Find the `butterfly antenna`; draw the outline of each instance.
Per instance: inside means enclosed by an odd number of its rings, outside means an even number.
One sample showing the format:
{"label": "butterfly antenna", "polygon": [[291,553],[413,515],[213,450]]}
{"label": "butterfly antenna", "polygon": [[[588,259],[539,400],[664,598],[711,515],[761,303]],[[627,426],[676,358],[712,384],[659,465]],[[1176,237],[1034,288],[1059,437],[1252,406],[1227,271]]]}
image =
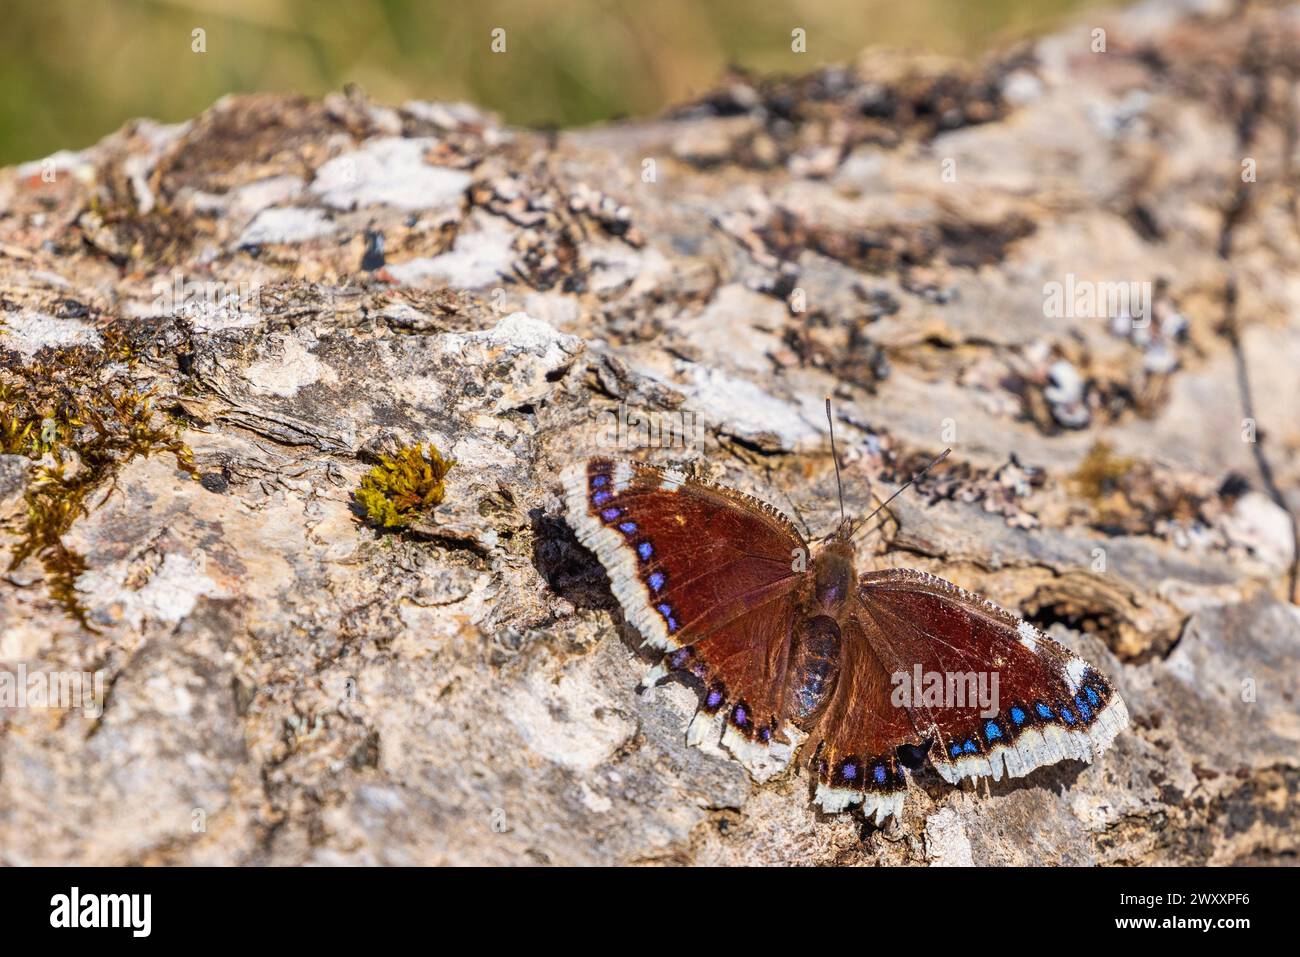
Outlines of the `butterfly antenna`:
{"label": "butterfly antenna", "polygon": [[842,483],[834,433],[833,419],[830,396],[825,398],[825,406],[830,434],[830,439],[837,483],[839,506],[841,517],[841,528],[846,522]]}
{"label": "butterfly antenna", "polygon": [[865,525],[899,495],[932,468],[947,457],[951,451],[951,447],[947,448],[922,469],[915,473],[901,486],[865,518],[861,520],[860,527]]}

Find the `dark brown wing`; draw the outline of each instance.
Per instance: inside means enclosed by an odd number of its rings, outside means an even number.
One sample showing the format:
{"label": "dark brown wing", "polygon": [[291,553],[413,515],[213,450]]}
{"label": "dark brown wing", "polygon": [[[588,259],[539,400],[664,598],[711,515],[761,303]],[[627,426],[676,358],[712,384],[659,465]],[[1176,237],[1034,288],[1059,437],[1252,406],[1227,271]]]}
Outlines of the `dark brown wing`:
{"label": "dark brown wing", "polygon": [[874,815],[877,823],[901,811],[906,784],[897,752],[899,746],[919,741],[911,716],[906,711],[890,707],[891,673],[874,649],[860,619],[851,616],[842,630],[841,660],[838,680],[829,702],[805,745],[807,758],[811,759],[818,779],[815,801],[827,812],[837,812],[860,802],[867,817]]}
{"label": "dark brown wing", "polygon": [[[823,806],[846,803],[861,788],[868,805],[876,805],[878,818],[900,808],[906,768],[919,766],[922,748],[941,775],[950,782],[973,776],[1021,776],[1040,766],[1071,758],[1088,761],[1105,749],[1128,721],[1125,705],[1108,680],[1088,663],[1004,609],[935,576],[909,570],[886,570],[863,575],[859,582],[857,618],[869,653],[855,658],[866,677],[854,686],[837,688],[832,704],[842,718],[820,723],[819,732],[825,739],[819,796]],[[843,767],[850,757],[871,770],[866,779],[845,777]]]}
{"label": "dark brown wing", "polygon": [[667,654],[664,668],[689,672],[699,679],[704,690],[701,705],[688,730],[688,743],[708,745],[719,740],[761,783],[787,766],[802,735],[785,719],[785,689],[792,632],[797,614],[797,592],[789,592],[716,628],[692,644]]}
{"label": "dark brown wing", "polygon": [[663,668],[692,671],[704,683],[704,709],[693,725],[694,738],[713,726],[725,733],[724,741],[751,769],[769,762],[772,747],[784,753],[787,743],[777,725],[797,593],[808,550],[792,523],[769,505],[733,490],[694,481],[670,471],[597,457],[566,470],[564,481],[568,518],[581,541],[595,552],[605,568],[627,618],[651,646],[666,652]]}

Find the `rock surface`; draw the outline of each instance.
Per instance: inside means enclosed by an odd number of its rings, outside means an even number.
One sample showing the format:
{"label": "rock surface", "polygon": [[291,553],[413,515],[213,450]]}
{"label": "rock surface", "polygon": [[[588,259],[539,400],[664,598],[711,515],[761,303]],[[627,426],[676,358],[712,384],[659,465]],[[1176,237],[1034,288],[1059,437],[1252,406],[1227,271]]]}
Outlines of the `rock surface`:
{"label": "rock surface", "polygon": [[[416,103],[384,108],[357,96],[232,98],[180,126],[135,123],[87,150],[0,173],[0,378],[51,348],[103,349],[105,329],[128,329],[138,359],[128,371],[194,452],[193,476],[169,454],[129,456],[62,538],[86,562],[75,583],[89,629],[52,596],[41,560],[28,556],[0,581],[0,661],[9,671],[103,673],[102,712],[0,707],[0,860],[8,864],[806,863],[983,864],[1295,863],[1300,846],[1300,615],[1291,600],[1300,473],[1300,274],[1295,167],[1300,15],[1290,6],[1157,3],[1111,15],[972,67],[864,55],[855,66],[782,82],[738,77],[712,96],[656,120],[546,135],[509,129],[471,107]],[[860,561],[925,568],[1020,611],[1112,674],[1135,720],[1104,758],[964,791],[923,775],[900,822],[882,828],[812,810],[808,778],[790,773],[760,788],[726,757],[684,746],[696,693],[671,683],[646,700],[633,692],[646,666],[596,564],[563,523],[557,473],[575,455],[600,450],[684,465],[767,499],[824,534],[837,512],[821,401],[836,396],[849,508],[857,514],[945,445],[951,459],[903,499]],[[362,521],[350,493],[380,452],[426,441],[456,459],[444,501],[417,534],[381,534]],[[1052,308],[1051,284],[1150,283],[1151,309]],[[35,462],[0,455],[0,502],[13,546]],[[633,420],[689,424],[684,447],[619,448],[619,408]]]}

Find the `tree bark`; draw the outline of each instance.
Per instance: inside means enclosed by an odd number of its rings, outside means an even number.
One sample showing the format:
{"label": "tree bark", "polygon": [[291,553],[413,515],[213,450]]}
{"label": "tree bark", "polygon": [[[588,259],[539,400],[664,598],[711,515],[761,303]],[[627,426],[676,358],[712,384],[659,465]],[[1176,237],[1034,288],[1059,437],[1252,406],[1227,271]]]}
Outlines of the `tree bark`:
{"label": "tree bark", "polygon": [[[856,65],[787,80],[734,76],[713,95],[657,119],[549,134],[507,128],[471,106],[419,103],[388,107],[351,95],[230,97],[183,125],[135,122],[91,148],[0,172],[0,384],[37,391],[31,371],[45,361],[92,410],[124,390],[152,391],[152,425],[193,451],[193,471],[160,440],[116,447],[59,548],[26,556],[0,582],[1,658],[10,672],[102,674],[102,714],[17,705],[0,710],[0,855],[6,863],[793,863],[986,864],[1295,863],[1300,772],[1294,510],[1300,503],[1300,285],[1294,164],[1300,19],[1274,5],[1157,3],[1107,15],[972,66],[864,54]],[[859,565],[922,567],[1020,612],[1113,676],[1134,721],[1094,764],[1063,763],[1018,780],[958,790],[922,774],[899,821],[883,828],[813,811],[804,773],[757,785],[724,753],[685,746],[696,692],[670,683],[646,699],[633,691],[648,665],[596,562],[565,525],[557,474],[574,457],[598,450],[683,466],[761,497],[825,535],[839,515],[821,403],[834,396],[848,510],[860,515],[946,445],[951,457],[896,503]],[[376,530],[351,495],[382,454],[428,442],[455,460],[441,505],[404,530]],[[0,462],[5,545],[21,549],[37,482],[59,453],[16,444]],[[103,451],[72,427],[60,446],[73,476]],[[621,414],[688,429],[685,444],[651,435]],[[56,402],[34,416],[57,434]]]}

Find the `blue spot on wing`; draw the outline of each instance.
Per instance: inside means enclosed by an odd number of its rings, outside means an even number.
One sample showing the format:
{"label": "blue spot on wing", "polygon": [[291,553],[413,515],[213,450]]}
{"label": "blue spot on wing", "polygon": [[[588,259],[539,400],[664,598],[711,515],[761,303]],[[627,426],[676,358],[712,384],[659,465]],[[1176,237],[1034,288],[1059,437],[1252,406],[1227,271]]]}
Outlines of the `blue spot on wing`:
{"label": "blue spot on wing", "polygon": [[652,573],[648,578],[648,582],[653,592],[659,592],[664,585],[665,577],[662,572],[657,571]]}
{"label": "blue spot on wing", "polygon": [[992,741],[1002,737],[1002,732],[999,726],[994,721],[988,721],[985,726],[985,735],[988,740]]}
{"label": "blue spot on wing", "polygon": [[1053,714],[1050,708],[1040,702],[1036,704],[1036,710],[1039,716],[1044,719],[1051,718]]}
{"label": "blue spot on wing", "polygon": [[1085,688],[1086,697],[1093,706],[1098,706],[1100,703],[1100,699],[1092,687]]}
{"label": "blue spot on wing", "polygon": [[1067,725],[1073,725],[1075,722],[1075,717],[1068,708],[1062,708],[1060,711],[1061,716]]}
{"label": "blue spot on wing", "polygon": [[591,479],[591,486],[598,489],[608,484],[609,476],[605,474],[598,474]]}
{"label": "blue spot on wing", "polygon": [[967,753],[977,753],[978,750],[975,741],[968,739],[963,746],[963,750]]}
{"label": "blue spot on wing", "polygon": [[1023,724],[1026,716],[1024,711],[1019,706],[1013,706],[1009,712],[1013,722],[1017,725]]}
{"label": "blue spot on wing", "polygon": [[886,772],[883,765],[877,765],[874,770],[873,775],[876,782],[882,784],[886,781]]}
{"label": "blue spot on wing", "polygon": [[606,490],[602,490],[595,493],[592,497],[593,504],[597,506],[602,506],[612,498],[612,493]]}
{"label": "blue spot on wing", "polygon": [[649,542],[640,542],[637,547],[637,553],[641,560],[646,561],[653,555],[653,548]]}

